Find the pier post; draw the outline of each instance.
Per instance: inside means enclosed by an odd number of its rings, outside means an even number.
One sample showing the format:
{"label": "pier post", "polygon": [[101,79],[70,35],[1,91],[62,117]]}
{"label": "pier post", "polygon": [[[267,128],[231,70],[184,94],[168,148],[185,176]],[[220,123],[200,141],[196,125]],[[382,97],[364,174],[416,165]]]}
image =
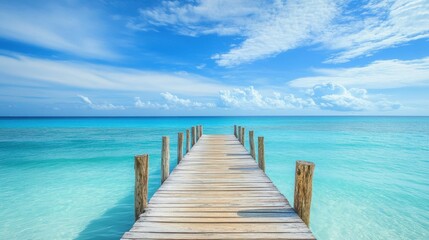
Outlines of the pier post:
{"label": "pier post", "polygon": [[202,137],[203,133],[203,125],[200,125],[200,137]]}
{"label": "pier post", "polygon": [[183,133],[181,132],[179,133],[178,134],[178,140],[177,147],[178,147],[177,152],[178,156],[177,154],[177,163],[179,164],[183,157]]}
{"label": "pier post", "polygon": [[190,132],[188,128],[186,131],[186,152],[187,154],[190,150]]}
{"label": "pier post", "polygon": [[234,125],[234,135],[237,139],[237,125]]}
{"label": "pier post", "polygon": [[313,175],[315,164],[311,162],[301,161],[296,161],[295,181],[294,200],[294,208],[297,213],[308,227],[310,223],[310,213],[312,193],[312,183]]}
{"label": "pier post", "polygon": [[243,126],[241,129],[242,133],[241,134],[241,142],[244,147],[245,145],[245,129]]}
{"label": "pier post", "polygon": [[255,152],[254,139],[254,131],[252,130],[253,131],[249,131],[249,141],[250,149],[250,153],[253,158],[254,159],[256,160]]}
{"label": "pier post", "polygon": [[161,163],[161,175],[162,173],[161,180],[161,184],[168,178],[169,174],[169,162],[170,158],[169,147],[169,137],[167,136],[163,136],[162,139],[162,144]]}
{"label": "pier post", "polygon": [[259,168],[265,172],[265,167],[264,150],[264,137],[260,136],[258,138],[258,162]]}
{"label": "pier post", "polygon": [[149,157],[147,154],[135,156],[134,160],[135,178],[135,190],[134,194],[135,200],[135,220],[139,219],[140,214],[142,214],[147,206],[148,202],[148,187],[149,161]]}
{"label": "pier post", "polygon": [[199,126],[197,125],[195,126],[196,132],[196,142],[198,142],[199,138]]}
{"label": "pier post", "polygon": [[238,139],[241,144],[241,126],[238,126]]}
{"label": "pier post", "polygon": [[192,143],[191,147],[193,147],[194,146],[196,142],[195,135],[195,129],[194,125],[191,129],[191,133]]}

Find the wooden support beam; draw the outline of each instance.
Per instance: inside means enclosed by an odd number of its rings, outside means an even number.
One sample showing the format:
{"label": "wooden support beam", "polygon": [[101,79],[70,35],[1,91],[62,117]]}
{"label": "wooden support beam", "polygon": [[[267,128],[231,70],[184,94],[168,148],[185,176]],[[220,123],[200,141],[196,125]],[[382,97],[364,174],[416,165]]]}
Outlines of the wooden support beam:
{"label": "wooden support beam", "polygon": [[200,130],[198,125],[195,126],[196,132],[196,142],[198,142],[199,138],[199,132]]}
{"label": "wooden support beam", "polygon": [[234,135],[237,139],[238,136],[237,135],[237,125],[234,125]]}
{"label": "wooden support beam", "polygon": [[203,127],[204,126],[200,125],[200,137],[202,137],[203,133]]}
{"label": "wooden support beam", "polygon": [[186,152],[187,154],[190,150],[190,132],[188,128],[186,131]]}
{"label": "wooden support beam", "polygon": [[241,126],[238,126],[238,139],[241,144]]}
{"label": "wooden support beam", "polygon": [[135,200],[135,220],[139,219],[140,214],[144,213],[145,209],[147,208],[148,200],[148,190],[149,160],[149,156],[146,154],[140,155],[134,157],[135,181],[135,190],[134,194]]}
{"label": "wooden support beam", "polygon": [[169,137],[167,136],[163,136],[162,139],[162,144],[161,163],[161,175],[162,173],[161,180],[161,184],[168,178],[169,174],[169,163],[170,159],[169,144]]}
{"label": "wooden support beam", "polygon": [[245,145],[245,129],[243,126],[241,129],[242,133],[241,134],[241,143],[244,147]]}
{"label": "wooden support beam", "polygon": [[177,148],[178,146],[177,153],[177,163],[179,164],[183,157],[183,133],[181,132],[179,133],[178,134],[178,139]]}
{"label": "wooden support beam", "polygon": [[194,125],[191,129],[191,136],[192,142],[191,140],[192,144],[191,147],[193,147],[194,146],[196,142],[196,138],[195,134],[196,134]]}
{"label": "wooden support beam", "polygon": [[295,181],[294,202],[294,208],[297,213],[308,227],[310,223],[310,213],[312,194],[312,183],[313,175],[315,164],[311,162],[301,161],[296,161]]}
{"label": "wooden support beam", "polygon": [[253,131],[249,131],[249,141],[250,149],[250,153],[253,158],[254,159],[256,160],[255,148],[254,139],[254,131],[252,130]]}
{"label": "wooden support beam", "polygon": [[259,168],[265,172],[265,166],[264,149],[264,137],[260,136],[258,138],[258,162]]}

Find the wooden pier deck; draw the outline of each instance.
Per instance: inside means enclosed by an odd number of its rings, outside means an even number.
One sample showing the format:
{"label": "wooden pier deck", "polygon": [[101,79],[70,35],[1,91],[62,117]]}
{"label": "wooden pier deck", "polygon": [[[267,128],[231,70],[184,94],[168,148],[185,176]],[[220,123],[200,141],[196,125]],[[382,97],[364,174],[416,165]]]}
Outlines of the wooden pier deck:
{"label": "wooden pier deck", "polygon": [[310,230],[267,176],[258,166],[256,162],[234,135],[203,135],[185,156],[151,199],[145,211],[139,218],[131,229],[123,235],[122,239],[315,239]]}

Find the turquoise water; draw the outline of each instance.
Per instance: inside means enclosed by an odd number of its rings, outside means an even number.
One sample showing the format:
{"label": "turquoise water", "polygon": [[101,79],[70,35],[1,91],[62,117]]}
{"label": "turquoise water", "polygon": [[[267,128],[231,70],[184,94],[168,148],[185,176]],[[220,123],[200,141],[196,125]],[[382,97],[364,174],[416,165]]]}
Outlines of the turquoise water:
{"label": "turquoise water", "polygon": [[0,119],[0,239],[118,239],[133,223],[133,154],[150,153],[150,197],[160,185],[160,149],[162,135],[170,135],[172,154],[171,169],[175,166],[176,133],[192,125],[203,124],[206,134],[232,133],[234,123],[255,130],[256,136],[265,135],[266,149],[266,166],[268,175],[292,204],[295,160],[302,159],[315,162],[316,166],[314,178],[311,228],[318,239],[429,239],[429,117],[249,117],[219,118],[34,118]]}

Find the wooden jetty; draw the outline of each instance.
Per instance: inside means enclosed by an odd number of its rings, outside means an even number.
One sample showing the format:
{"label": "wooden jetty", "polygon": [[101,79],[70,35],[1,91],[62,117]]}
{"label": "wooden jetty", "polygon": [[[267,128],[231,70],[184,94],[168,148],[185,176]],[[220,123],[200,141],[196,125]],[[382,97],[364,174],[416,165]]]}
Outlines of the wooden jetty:
{"label": "wooden jetty", "polygon": [[[311,184],[314,164],[307,162],[298,161],[296,166],[295,187],[295,207],[291,207],[288,201],[279,191],[264,172],[265,167],[263,137],[258,137],[258,163],[255,159],[255,146],[253,138],[253,130],[249,135],[250,154],[244,147],[244,127],[239,127],[238,134],[236,125],[234,135],[206,135],[202,133],[202,126],[191,127],[192,141],[187,130],[186,145],[188,150],[190,140],[193,146],[185,156],[181,156],[183,144],[183,133],[178,133],[178,166],[169,174],[165,168],[161,170],[163,183],[148,204],[147,193],[149,155],[135,156],[136,186],[135,192],[136,208],[136,221],[133,227],[123,235],[122,239],[300,239],[315,239],[308,226],[311,200]],[[163,137],[162,166],[168,166],[169,155],[168,137]]]}

